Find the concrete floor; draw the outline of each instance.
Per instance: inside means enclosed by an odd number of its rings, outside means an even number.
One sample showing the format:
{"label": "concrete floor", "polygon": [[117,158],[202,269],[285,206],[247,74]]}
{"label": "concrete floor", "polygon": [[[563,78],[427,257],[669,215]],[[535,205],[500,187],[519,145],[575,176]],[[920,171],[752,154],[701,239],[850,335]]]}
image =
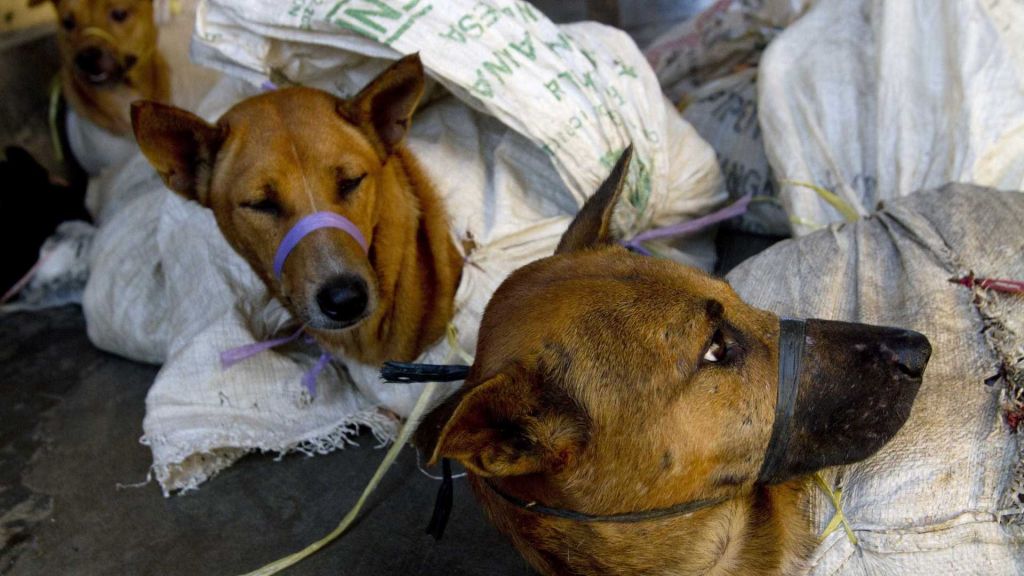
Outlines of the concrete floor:
{"label": "concrete floor", "polygon": [[[118,487],[143,481],[151,460],[148,448],[139,444],[146,394],[158,367],[137,364],[96,350],[88,342],[80,309],[69,307],[0,317],[0,575],[226,575],[244,573],[298,550],[329,532],[355,501],[384,454],[369,436],[359,446],[316,458],[290,456],[277,463],[271,456],[250,456],[192,493],[165,499],[154,482],[136,487]],[[438,543],[424,533],[438,483],[419,474],[411,447],[390,471],[359,522],[346,536],[286,573],[292,575],[478,574],[526,575],[532,573],[505,540],[486,522],[463,481],[455,481],[455,509],[444,540]],[[54,68],[53,39],[44,37],[0,55],[0,90],[6,99],[0,119],[0,144],[21,143],[53,168],[46,131],[46,88]],[[546,0],[534,2],[559,22],[591,17],[622,24],[644,45],[646,37],[705,6],[708,0],[610,1],[587,2]],[[727,239],[720,246],[726,268],[763,246]]]}
{"label": "concrete floor", "polygon": [[[146,392],[157,370],[98,351],[87,340],[79,308],[67,307],[34,313],[18,313],[0,317],[0,533],[0,574],[15,576],[71,574],[82,575],[228,575],[246,572],[304,547],[330,531],[359,495],[384,453],[369,436],[362,439],[361,446],[320,457],[291,456],[278,463],[271,456],[251,456],[192,493],[165,499],[155,482],[139,487],[118,487],[142,481],[151,460],[148,448],[139,444]],[[456,480],[454,512],[444,539],[438,543],[424,533],[438,484],[417,471],[414,451],[409,447],[385,479],[359,523],[346,537],[286,573],[296,575],[390,575],[403,573],[430,575],[531,574],[523,561],[483,517],[463,480]]]}

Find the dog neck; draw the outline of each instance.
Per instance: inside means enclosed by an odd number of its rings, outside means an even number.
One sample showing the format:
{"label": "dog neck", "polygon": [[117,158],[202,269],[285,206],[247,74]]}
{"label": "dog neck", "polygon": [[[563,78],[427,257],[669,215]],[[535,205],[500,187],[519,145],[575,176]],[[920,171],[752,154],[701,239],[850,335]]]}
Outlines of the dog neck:
{"label": "dog neck", "polygon": [[[610,574],[670,574],[674,576],[721,575],[777,576],[798,573],[816,544],[809,527],[809,480],[805,478],[770,486],[758,485],[752,492],[684,516],[637,524],[595,523],[572,523],[543,517],[532,511],[511,507],[479,478],[473,477],[474,491],[491,511],[489,515],[501,531],[511,536],[515,546],[541,573],[554,575],[571,574],[587,575]],[[603,549],[592,554],[582,547],[598,541]],[[599,564],[598,558],[617,558],[615,567]],[[628,558],[633,564],[621,565]]]}
{"label": "dog neck", "polygon": [[384,166],[377,200],[376,214],[369,257],[376,275],[378,303],[374,313],[352,330],[338,334],[310,331],[327,350],[341,350],[347,356],[365,364],[377,365],[386,360],[412,361],[430,345],[441,338],[453,314],[455,293],[461,278],[462,259],[451,238],[450,226],[443,203],[414,157],[400,146]]}
{"label": "dog neck", "polygon": [[742,574],[773,576],[800,573],[816,543],[810,531],[809,512],[810,482],[805,478],[778,485],[759,485],[750,494],[721,505],[718,517],[704,522],[694,537],[695,556],[704,556],[708,562],[706,569],[699,566],[690,573],[715,575]]}
{"label": "dog neck", "polygon": [[148,57],[142,59],[128,71],[119,83],[109,86],[94,86],[78,77],[67,65],[61,69],[61,82],[63,96],[78,114],[93,124],[115,135],[128,136],[131,132],[130,107],[133,101],[143,99],[165,102],[169,100],[170,94],[169,73],[167,64],[158,49]]}

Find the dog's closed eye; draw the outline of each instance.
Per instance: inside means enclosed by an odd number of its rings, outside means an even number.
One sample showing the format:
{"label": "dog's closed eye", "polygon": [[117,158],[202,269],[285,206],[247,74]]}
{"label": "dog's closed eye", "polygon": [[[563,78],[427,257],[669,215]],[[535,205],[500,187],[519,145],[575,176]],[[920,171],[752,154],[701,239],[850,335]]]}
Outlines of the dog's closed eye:
{"label": "dog's closed eye", "polygon": [[337,189],[338,197],[343,200],[349,195],[357,189],[367,174],[363,174],[353,178],[345,178],[339,168],[337,178],[338,178]]}
{"label": "dog's closed eye", "polygon": [[280,215],[282,211],[280,205],[270,198],[266,198],[257,201],[243,202],[240,207],[276,217]]}
{"label": "dog's closed eye", "polygon": [[76,21],[73,14],[68,14],[63,16],[61,20],[61,25],[65,30],[70,31],[74,29],[76,25]]}

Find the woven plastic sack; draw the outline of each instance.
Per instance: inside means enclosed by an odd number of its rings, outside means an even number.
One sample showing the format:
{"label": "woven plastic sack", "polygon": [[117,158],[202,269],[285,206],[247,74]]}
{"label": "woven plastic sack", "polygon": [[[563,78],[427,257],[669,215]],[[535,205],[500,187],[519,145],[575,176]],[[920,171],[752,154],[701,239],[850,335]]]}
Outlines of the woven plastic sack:
{"label": "woven plastic sack", "polygon": [[757,83],[758,65],[765,46],[808,7],[812,0],[717,0],[698,15],[675,26],[653,41],[644,54],[652,64],[665,93],[677,106],[683,116],[716,151],[729,195],[735,199],[750,193],[755,199],[744,215],[726,224],[747,232],[787,237],[790,232],[788,218],[778,199],[777,187],[766,156],[758,119]]}
{"label": "woven plastic sack", "polygon": [[[825,477],[830,486],[842,485],[841,507],[857,543],[840,528],[826,535],[811,559],[810,575],[869,575],[934,576],[938,574],[987,576],[1019,574],[1024,570],[1024,464],[1020,434],[1024,429],[1024,299],[1020,294],[1006,294],[949,282],[973,272],[980,278],[1024,279],[1024,195],[965,185],[953,185],[887,203],[883,210],[854,224],[838,224],[796,240],[785,241],[738,266],[727,279],[747,302],[789,317],[812,317],[905,327],[927,335],[934,349],[909,420],[892,441],[873,457],[858,464],[827,470]],[[813,528],[821,534],[837,513],[826,493],[815,488],[812,507]]]}
{"label": "woven plastic sack", "polygon": [[[852,216],[873,213],[878,203],[951,182],[966,182],[1009,190],[1024,189],[1024,3],[987,0],[900,0],[821,0],[770,44],[761,61],[759,82],[760,118],[767,155],[780,186],[781,199],[794,222],[794,232],[801,235],[827,223],[844,219],[843,208]],[[841,202],[831,202],[811,188],[788,181],[814,185],[838,195]]]}

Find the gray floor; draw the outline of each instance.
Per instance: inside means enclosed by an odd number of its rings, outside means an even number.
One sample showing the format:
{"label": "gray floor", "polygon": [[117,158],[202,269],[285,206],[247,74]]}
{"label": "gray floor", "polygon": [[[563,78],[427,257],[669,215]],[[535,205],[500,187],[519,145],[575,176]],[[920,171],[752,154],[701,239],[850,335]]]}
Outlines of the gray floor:
{"label": "gray floor", "polygon": [[[316,458],[293,456],[276,463],[270,456],[251,456],[191,494],[164,499],[156,484],[119,488],[143,480],[151,459],[147,448],[139,444],[145,394],[157,370],[95,350],[88,342],[79,308],[67,307],[40,313],[21,313],[0,317],[0,493],[1,573],[10,575],[105,574],[160,575],[229,575],[248,571],[299,549],[329,532],[356,498],[384,454],[368,436],[359,447]],[[444,539],[438,543],[424,533],[438,483],[418,473],[414,453],[409,447],[387,476],[363,518],[345,538],[287,572],[296,575],[344,574],[349,575],[436,574],[440,575],[531,574],[522,560],[485,520],[463,481],[456,480],[453,517]]]}
{"label": "gray floor", "polygon": [[[0,317],[0,575],[232,575],[251,570],[301,548],[330,531],[357,497],[384,454],[369,437],[359,447],[316,458],[293,456],[276,463],[271,456],[251,456],[193,493],[164,499],[155,484],[120,488],[143,480],[151,460],[148,448],[139,444],[145,396],[157,370],[98,351],[87,340],[80,309],[71,307]],[[422,532],[431,512],[437,483],[417,472],[413,450],[406,449],[354,529],[339,541],[286,573],[296,575],[344,574],[348,576],[397,574],[502,575],[532,574],[521,559],[485,520],[462,482],[456,481],[453,517],[444,540],[437,544]],[[0,46],[0,91],[5,97],[0,120],[0,144],[21,143],[55,170],[46,133],[46,89],[56,65],[52,38],[43,37],[11,51]],[[622,25],[642,44],[657,31],[690,14],[708,0],[606,1],[569,1],[535,1],[558,22],[591,17]]]}

